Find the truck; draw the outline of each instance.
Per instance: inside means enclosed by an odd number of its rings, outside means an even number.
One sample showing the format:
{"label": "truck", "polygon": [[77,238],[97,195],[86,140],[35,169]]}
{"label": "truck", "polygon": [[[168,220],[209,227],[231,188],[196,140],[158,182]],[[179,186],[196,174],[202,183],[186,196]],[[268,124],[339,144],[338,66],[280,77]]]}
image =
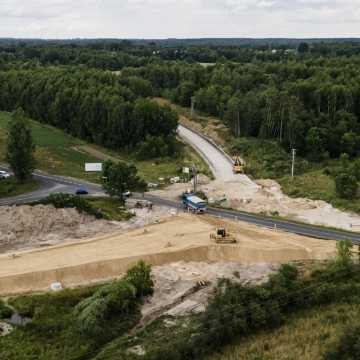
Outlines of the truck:
{"label": "truck", "polygon": [[185,208],[186,209],[195,213],[202,213],[206,212],[207,208],[207,202],[204,200],[200,198],[193,193],[184,193],[182,197],[182,201]]}

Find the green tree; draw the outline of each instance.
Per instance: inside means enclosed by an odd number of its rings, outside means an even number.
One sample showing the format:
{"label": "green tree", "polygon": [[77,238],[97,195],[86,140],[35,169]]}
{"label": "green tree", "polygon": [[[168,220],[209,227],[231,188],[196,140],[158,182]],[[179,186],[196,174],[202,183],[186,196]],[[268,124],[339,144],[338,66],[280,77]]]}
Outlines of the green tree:
{"label": "green tree", "polygon": [[336,191],[338,195],[342,198],[348,199],[352,199],[357,196],[358,189],[358,185],[356,177],[346,172],[344,172],[336,176],[335,180],[336,186]]}
{"label": "green tree", "polygon": [[26,118],[23,109],[17,109],[12,115],[9,127],[8,134],[7,151],[6,158],[16,178],[19,182],[23,182],[30,178],[35,166],[35,160],[34,156],[35,146],[32,136],[30,125]]}
{"label": "green tree", "polygon": [[349,268],[352,264],[352,249],[353,245],[351,241],[349,240],[342,240],[337,242],[336,247],[337,248],[336,263],[340,266],[345,268]]}
{"label": "green tree", "polygon": [[131,164],[129,165],[123,162],[115,163],[109,160],[104,163],[103,176],[103,187],[106,193],[107,193],[111,196],[115,196],[119,198],[121,203],[124,203],[124,192],[128,190],[145,190],[146,186],[145,182],[138,176],[137,172],[137,168]]}
{"label": "green tree", "polygon": [[301,54],[308,53],[310,49],[309,46],[309,44],[305,42],[301,42],[298,47],[298,52]]}

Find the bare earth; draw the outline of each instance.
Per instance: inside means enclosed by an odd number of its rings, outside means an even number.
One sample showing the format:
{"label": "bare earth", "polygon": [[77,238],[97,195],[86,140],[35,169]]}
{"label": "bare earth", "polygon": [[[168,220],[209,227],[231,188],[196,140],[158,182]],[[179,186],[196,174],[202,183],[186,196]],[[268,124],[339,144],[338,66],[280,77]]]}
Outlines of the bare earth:
{"label": "bare earth", "polygon": [[[354,213],[340,211],[329,204],[320,200],[316,201],[302,198],[290,198],[282,192],[281,187],[275,180],[259,180],[254,182],[250,182],[246,179],[239,178],[227,181],[217,180],[209,182],[206,178],[202,176],[200,182],[199,190],[203,191],[211,201],[226,200],[220,204],[224,207],[241,210],[253,213],[263,213],[269,215],[279,215],[287,218],[312,224],[333,227],[353,231],[359,231],[360,225],[360,216]],[[192,188],[192,183],[186,184],[174,184],[165,189],[153,191],[152,194],[173,200],[177,200],[182,193]]]}
{"label": "bare earth", "polygon": [[[232,167],[226,156],[197,134],[180,126],[178,131],[180,136],[197,150],[209,164],[216,178],[214,182],[201,186],[202,191],[215,200],[226,197],[227,201],[222,204],[223,206],[255,213],[278,214],[284,217],[313,224],[334,227],[352,231],[360,231],[360,216],[354,213],[340,211],[324,201],[316,201],[300,198],[294,199],[284,195],[279,184],[272,180],[264,180],[252,181],[248,176],[239,174],[235,176],[232,172]],[[180,123],[196,131],[206,135],[218,144],[224,147],[224,142],[226,131],[224,125],[214,119],[210,119],[205,125],[191,120],[184,116],[180,116]],[[157,194],[167,197],[176,197],[190,185],[181,186],[176,185],[163,192]]]}
{"label": "bare earth", "polygon": [[[142,259],[155,266],[181,261],[208,262],[218,261],[239,262],[243,264],[264,263],[284,263],[292,260],[313,259],[324,259],[333,256],[335,249],[335,243],[331,241],[316,240],[295,235],[261,228],[248,224],[223,220],[205,216],[195,216],[182,214],[163,220],[157,224],[146,226],[145,228],[120,232],[99,236],[89,240],[78,241],[41,249],[0,255],[0,294],[9,294],[49,290],[50,283],[61,282],[65,287],[80,285],[85,283],[102,281],[120,276],[126,270],[140,259]],[[234,245],[216,245],[210,241],[209,234],[219,226],[225,226],[237,236],[239,244]]]}
{"label": "bare earth", "polygon": [[29,206],[8,206],[0,207],[0,253],[17,250],[48,246],[62,243],[66,241],[73,241],[111,232],[124,230],[124,231],[153,223],[163,218],[171,216],[169,208],[163,207],[156,207],[151,213],[146,209],[134,209],[136,216],[129,221],[119,222],[101,220],[97,220],[92,216],[81,214],[74,209],[56,209],[52,206],[37,205],[33,207]]}

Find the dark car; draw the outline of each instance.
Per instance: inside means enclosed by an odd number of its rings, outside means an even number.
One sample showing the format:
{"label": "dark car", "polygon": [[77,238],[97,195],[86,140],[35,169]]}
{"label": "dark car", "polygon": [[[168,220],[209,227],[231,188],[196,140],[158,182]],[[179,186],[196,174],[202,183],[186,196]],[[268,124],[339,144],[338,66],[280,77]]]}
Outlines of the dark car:
{"label": "dark car", "polygon": [[76,190],[76,195],[87,195],[90,193],[85,189],[81,188]]}

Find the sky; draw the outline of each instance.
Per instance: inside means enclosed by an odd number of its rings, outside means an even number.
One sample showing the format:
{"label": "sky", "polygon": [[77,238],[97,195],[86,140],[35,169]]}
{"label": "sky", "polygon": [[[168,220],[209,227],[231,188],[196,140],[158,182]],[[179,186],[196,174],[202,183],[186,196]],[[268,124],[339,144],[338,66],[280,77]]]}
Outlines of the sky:
{"label": "sky", "polygon": [[242,37],[360,37],[360,0],[0,0],[0,37],[37,38],[156,38]]}

